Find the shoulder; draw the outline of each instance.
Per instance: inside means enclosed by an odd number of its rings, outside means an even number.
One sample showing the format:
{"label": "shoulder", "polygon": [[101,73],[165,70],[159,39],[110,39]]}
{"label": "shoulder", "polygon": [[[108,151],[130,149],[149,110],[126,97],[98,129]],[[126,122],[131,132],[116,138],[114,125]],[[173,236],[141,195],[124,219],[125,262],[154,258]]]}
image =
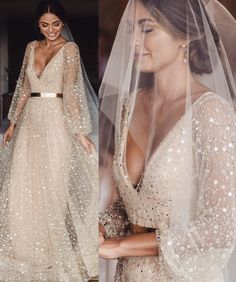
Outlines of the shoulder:
{"label": "shoulder", "polygon": [[235,128],[236,122],[236,116],[233,105],[225,99],[221,97],[221,96],[211,92],[212,93],[207,93],[202,95],[198,100],[198,101],[194,103],[193,112],[193,121],[197,128],[201,127],[205,130],[217,130],[217,127],[221,129],[231,125]]}
{"label": "shoulder", "polygon": [[27,44],[25,48],[24,61],[27,62],[31,53],[31,49],[32,50],[34,45],[36,41],[32,41],[28,43]]}
{"label": "shoulder", "polygon": [[194,108],[194,112],[199,115],[203,116],[210,115],[219,116],[223,114],[231,113],[232,114],[234,112],[233,105],[224,98],[219,95],[212,92],[210,92],[202,95],[195,103]]}
{"label": "shoulder", "polygon": [[69,41],[65,43],[64,48],[66,54],[74,54],[79,53],[79,49],[78,45],[74,42]]}
{"label": "shoulder", "polygon": [[32,47],[36,44],[37,40],[32,41],[28,42],[25,49],[27,50],[25,51],[32,49]]}

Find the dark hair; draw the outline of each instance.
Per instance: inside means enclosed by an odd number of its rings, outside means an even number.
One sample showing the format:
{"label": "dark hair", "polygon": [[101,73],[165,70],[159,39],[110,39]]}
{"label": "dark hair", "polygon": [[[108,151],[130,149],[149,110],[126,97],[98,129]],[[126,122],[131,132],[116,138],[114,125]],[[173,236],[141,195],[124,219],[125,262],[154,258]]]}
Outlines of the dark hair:
{"label": "dark hair", "polygon": [[35,28],[38,34],[39,35],[40,35],[40,31],[38,26],[39,22],[40,17],[47,13],[51,13],[55,15],[64,23],[65,23],[67,18],[66,13],[66,12],[63,6],[60,2],[59,0],[43,0],[39,2],[36,8],[35,14],[34,18]]}
{"label": "dark hair", "polygon": [[219,54],[220,54],[220,38],[216,29],[210,20],[205,10],[204,5],[200,4],[198,0],[138,0],[147,8],[151,14],[157,21],[157,22],[172,34],[178,38],[187,39],[187,34],[190,40],[189,47],[189,62],[191,71],[196,74],[212,73],[212,66],[210,58],[209,49],[207,45],[207,41],[202,13],[203,10],[206,18]]}

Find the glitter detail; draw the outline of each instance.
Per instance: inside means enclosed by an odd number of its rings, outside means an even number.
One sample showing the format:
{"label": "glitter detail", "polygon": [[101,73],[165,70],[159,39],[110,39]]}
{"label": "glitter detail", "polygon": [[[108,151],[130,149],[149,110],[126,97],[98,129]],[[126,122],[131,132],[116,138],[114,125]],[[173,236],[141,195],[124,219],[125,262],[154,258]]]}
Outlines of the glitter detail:
{"label": "glitter detail", "polygon": [[[75,135],[80,132],[87,134],[91,131],[90,117],[86,100],[78,46],[71,42],[66,43],[45,68],[40,78],[36,76],[34,69],[33,54],[35,42],[28,44],[20,74],[8,117],[16,126],[12,139],[5,147],[0,156],[0,280],[20,282],[27,281],[73,281],[77,282],[88,281],[89,277],[97,276],[98,271],[97,248],[98,234],[97,230],[98,172],[96,153],[89,156]],[[43,97],[29,97],[30,92],[46,92],[63,93],[63,99]]]}

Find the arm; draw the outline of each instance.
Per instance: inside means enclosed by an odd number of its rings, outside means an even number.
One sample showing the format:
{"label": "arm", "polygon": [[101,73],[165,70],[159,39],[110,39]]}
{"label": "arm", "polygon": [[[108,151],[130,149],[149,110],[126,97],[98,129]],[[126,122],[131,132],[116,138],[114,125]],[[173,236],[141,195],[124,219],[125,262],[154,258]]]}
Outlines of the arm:
{"label": "arm", "polygon": [[28,78],[26,73],[26,69],[32,44],[33,43],[29,43],[27,46],[20,73],[17,83],[17,85],[14,93],[9,112],[8,117],[9,121],[10,120],[12,128],[16,123],[17,123],[25,105],[30,93],[30,86]]}
{"label": "arm", "polygon": [[130,228],[128,217],[126,213],[124,204],[121,197],[118,195],[118,199],[106,210],[104,214],[101,214],[100,221],[99,230],[106,238],[105,240],[101,240],[101,245],[99,249],[99,255],[104,258],[109,259],[114,259],[119,257],[132,256],[155,256],[158,254],[156,236],[154,232],[139,234],[130,235],[126,235]]}
{"label": "arm", "polygon": [[[202,113],[202,116],[199,115],[203,122],[202,127],[203,132],[199,132],[199,146],[203,148],[199,168],[203,169],[204,174],[199,175],[199,188],[200,192],[199,201],[203,203],[198,209],[196,219],[190,222],[187,234],[180,234],[177,226],[176,231],[172,230],[159,235],[158,229],[155,233],[138,234],[106,240],[100,249],[100,255],[111,259],[126,256],[153,256],[158,255],[159,250],[163,253],[166,261],[171,269],[181,277],[188,279],[197,279],[198,282],[209,274],[209,268],[219,272],[227,261],[234,246],[235,228],[235,217],[234,213],[235,199],[234,195],[235,189],[235,178],[233,173],[235,170],[235,161],[232,160],[232,156],[235,156],[235,149],[231,145],[233,141],[232,131],[236,134],[235,117],[231,110],[224,105],[214,105],[210,103],[209,108],[221,107],[222,113],[215,115],[207,110]],[[209,123],[209,118],[206,112],[215,118],[215,123]],[[218,153],[214,153],[215,147],[219,148]],[[224,146],[228,146],[227,150],[223,150]],[[214,140],[212,144],[209,144],[210,140]],[[226,128],[230,128],[229,132]]]}
{"label": "arm", "polygon": [[99,249],[99,255],[106,259],[115,259],[121,257],[133,257],[158,256],[158,244],[156,238],[156,232],[151,232],[149,233],[134,234],[121,237],[115,237],[106,239]]}
{"label": "arm", "polygon": [[197,120],[200,121],[194,130],[196,133],[196,146],[194,150],[196,164],[198,193],[198,198],[195,216],[189,223],[188,228],[186,233],[181,232],[177,226],[173,226],[172,230],[167,230],[161,234],[160,248],[168,265],[178,276],[190,281],[211,281],[212,277],[219,275],[226,264],[231,254],[235,244],[235,155],[236,141],[235,143],[236,127],[235,114],[229,104],[217,97],[212,97],[201,107],[196,112]]}
{"label": "arm", "polygon": [[64,77],[63,100],[65,116],[67,124],[73,135],[77,135],[81,134],[86,135],[91,131],[91,125],[90,116],[88,108],[85,90],[83,77],[81,67],[79,50],[76,44],[72,43],[66,45],[64,51],[65,52],[64,67]]}

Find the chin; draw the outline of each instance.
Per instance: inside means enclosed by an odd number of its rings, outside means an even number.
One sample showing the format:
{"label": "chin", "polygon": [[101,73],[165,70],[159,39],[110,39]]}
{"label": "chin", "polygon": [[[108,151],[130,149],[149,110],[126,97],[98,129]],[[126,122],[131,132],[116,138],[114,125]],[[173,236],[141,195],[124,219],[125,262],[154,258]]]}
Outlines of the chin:
{"label": "chin", "polygon": [[140,64],[136,63],[135,66],[137,70],[138,68],[138,71],[145,73],[153,73],[157,71],[153,69],[150,65],[139,63]]}
{"label": "chin", "polygon": [[135,61],[135,66],[137,70],[137,67],[139,71],[146,73],[153,73],[154,71],[154,69],[152,65],[153,65],[152,62],[149,61],[148,63],[147,60],[142,60],[142,59],[139,61]]}

